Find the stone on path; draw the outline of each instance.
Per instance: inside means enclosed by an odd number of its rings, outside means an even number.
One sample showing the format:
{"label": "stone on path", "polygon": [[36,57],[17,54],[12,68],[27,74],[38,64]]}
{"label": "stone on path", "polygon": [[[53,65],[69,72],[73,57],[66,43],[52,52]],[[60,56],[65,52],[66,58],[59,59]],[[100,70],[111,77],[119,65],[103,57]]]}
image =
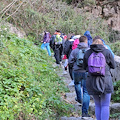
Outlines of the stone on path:
{"label": "stone on path", "polygon": [[95,120],[95,119],[88,117],[83,117],[85,118],[79,117],[61,117],[61,119],[59,120]]}

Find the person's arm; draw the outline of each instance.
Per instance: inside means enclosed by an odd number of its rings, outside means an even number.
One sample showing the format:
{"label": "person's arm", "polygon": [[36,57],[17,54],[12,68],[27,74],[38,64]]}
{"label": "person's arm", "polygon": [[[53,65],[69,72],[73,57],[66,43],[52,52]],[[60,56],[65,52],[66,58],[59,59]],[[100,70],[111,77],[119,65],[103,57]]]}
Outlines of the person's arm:
{"label": "person's arm", "polygon": [[75,60],[75,52],[74,54],[75,50],[73,50],[70,55],[70,56],[68,60],[68,64],[72,67],[73,67]]}
{"label": "person's arm", "polygon": [[111,52],[109,50],[108,55],[108,64],[110,67],[110,68],[114,69],[116,66],[114,58]]}
{"label": "person's arm", "polygon": [[64,44],[64,55],[65,53],[68,57],[68,55],[70,48],[70,43],[67,39]]}
{"label": "person's arm", "polygon": [[84,70],[87,70],[88,65],[87,62],[87,53],[86,55],[87,52],[87,50],[84,56],[83,61],[83,66]]}
{"label": "person's arm", "polygon": [[112,52],[112,54],[114,58],[114,54],[110,47],[107,45],[103,45],[107,48],[106,49],[110,50],[111,54]]}

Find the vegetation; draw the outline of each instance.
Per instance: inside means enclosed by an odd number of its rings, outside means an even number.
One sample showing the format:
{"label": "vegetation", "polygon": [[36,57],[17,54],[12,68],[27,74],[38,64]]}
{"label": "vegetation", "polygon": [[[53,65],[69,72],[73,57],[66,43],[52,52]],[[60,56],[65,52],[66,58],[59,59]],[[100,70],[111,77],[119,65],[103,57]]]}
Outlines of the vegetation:
{"label": "vegetation", "polygon": [[55,68],[51,67],[54,61],[49,57],[48,56],[45,51],[42,51],[39,46],[35,46],[33,42],[32,43],[32,38],[28,40],[26,39],[21,39],[16,36],[12,34],[9,34],[6,30],[8,29],[3,26],[2,27],[0,33],[0,55],[1,53],[0,62],[0,118],[1,120],[5,120],[10,119],[8,120],[20,119],[20,117],[24,118],[25,119],[29,119],[36,118],[34,119],[44,120],[48,118],[54,119],[55,118],[61,115],[69,113],[68,109],[70,105],[68,105],[63,101],[61,99],[61,94],[65,92],[67,89],[62,81],[55,73]]}
{"label": "vegetation", "polygon": [[120,79],[118,82],[114,82],[114,89],[115,91],[113,95],[112,96],[112,100],[115,102],[120,102]]}
{"label": "vegetation", "polygon": [[2,18],[2,22],[5,21],[7,21],[13,24],[18,27],[23,28],[26,33],[27,36],[30,35],[35,37],[34,42],[34,43],[38,44],[40,37],[41,39],[40,34],[45,30],[51,31],[49,32],[52,34],[53,34],[55,29],[59,29],[60,30],[64,33],[66,34],[70,33],[79,34],[84,34],[85,31],[88,30],[90,31],[93,37],[97,35],[100,35],[108,44],[109,42],[109,38],[110,34],[107,26],[104,24],[102,19],[101,18],[97,18],[93,15],[92,15],[88,12],[83,12],[82,10],[76,9],[75,9],[71,6],[66,6],[68,5],[64,2],[58,1],[49,0],[51,1],[45,0],[33,1],[33,0],[26,2],[23,0],[18,0],[13,2],[11,1],[13,0],[9,0],[6,2],[3,0],[0,2],[5,4],[2,4],[7,6],[8,7],[2,6],[0,7],[1,11]]}
{"label": "vegetation", "polygon": [[[72,0],[63,0],[64,2],[52,0],[36,0],[38,1],[32,0],[28,1],[24,0],[15,0],[17,1],[9,0],[1,0],[0,15],[1,15],[0,20],[0,25],[2,25],[0,28],[0,55],[1,53],[0,62],[0,108],[0,119],[7,119],[11,120],[23,118],[26,119],[42,119],[40,120],[50,119],[54,120],[56,118],[70,113],[68,109],[70,105],[61,100],[61,94],[68,90],[63,83],[59,77],[55,74],[56,68],[53,68],[52,64],[54,63],[53,59],[46,57],[47,56],[46,52],[41,50],[39,42],[40,42],[41,38],[40,34],[45,30],[49,30],[52,35],[55,29],[59,29],[66,34],[70,33],[79,34],[83,35],[86,30],[90,31],[92,36],[94,37],[97,35],[101,36],[106,42],[106,43],[110,45],[113,51],[116,55],[120,55],[119,49],[120,47],[120,42],[114,41],[114,38],[109,39],[110,33],[107,26],[103,22],[102,18],[96,18],[87,12],[85,13],[81,10],[72,8],[74,7],[66,4],[68,3],[71,4]],[[22,39],[13,34],[10,34],[7,27],[3,24],[7,22],[12,23],[13,25],[18,27],[26,32],[27,38]],[[119,101],[120,95],[119,97],[120,89],[119,90],[120,81],[115,84],[115,94],[111,97],[115,101]],[[78,7],[83,7],[86,3],[86,5],[90,5],[95,4],[95,1],[90,0],[88,4],[86,1],[88,0],[84,0],[83,5],[79,3]]]}

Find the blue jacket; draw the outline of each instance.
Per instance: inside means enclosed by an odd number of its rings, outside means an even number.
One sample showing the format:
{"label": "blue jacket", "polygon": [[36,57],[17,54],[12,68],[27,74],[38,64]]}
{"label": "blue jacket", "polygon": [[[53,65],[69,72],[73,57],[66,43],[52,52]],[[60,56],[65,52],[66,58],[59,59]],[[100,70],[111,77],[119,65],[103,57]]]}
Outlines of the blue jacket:
{"label": "blue jacket", "polygon": [[83,34],[88,38],[88,47],[90,47],[91,43],[92,45],[93,40],[91,35],[89,31],[87,31]]}
{"label": "blue jacket", "polygon": [[107,46],[105,42],[102,38],[101,40],[102,40],[104,45],[106,48],[106,49],[110,50],[110,51],[112,54],[114,58],[114,54],[111,49],[108,45]]}

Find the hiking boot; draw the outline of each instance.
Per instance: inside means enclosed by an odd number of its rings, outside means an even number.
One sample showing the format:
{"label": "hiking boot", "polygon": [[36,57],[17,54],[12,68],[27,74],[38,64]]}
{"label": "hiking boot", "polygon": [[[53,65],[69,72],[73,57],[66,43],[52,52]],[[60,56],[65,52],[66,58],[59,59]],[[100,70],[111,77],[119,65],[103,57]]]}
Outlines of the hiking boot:
{"label": "hiking boot", "polygon": [[75,97],[75,100],[81,104],[79,105],[82,105],[82,101],[77,99],[77,97]]}
{"label": "hiking boot", "polygon": [[73,79],[69,85],[70,86],[74,86],[74,81]]}
{"label": "hiking boot", "polygon": [[82,113],[82,117],[89,117],[91,116],[87,113]]}

